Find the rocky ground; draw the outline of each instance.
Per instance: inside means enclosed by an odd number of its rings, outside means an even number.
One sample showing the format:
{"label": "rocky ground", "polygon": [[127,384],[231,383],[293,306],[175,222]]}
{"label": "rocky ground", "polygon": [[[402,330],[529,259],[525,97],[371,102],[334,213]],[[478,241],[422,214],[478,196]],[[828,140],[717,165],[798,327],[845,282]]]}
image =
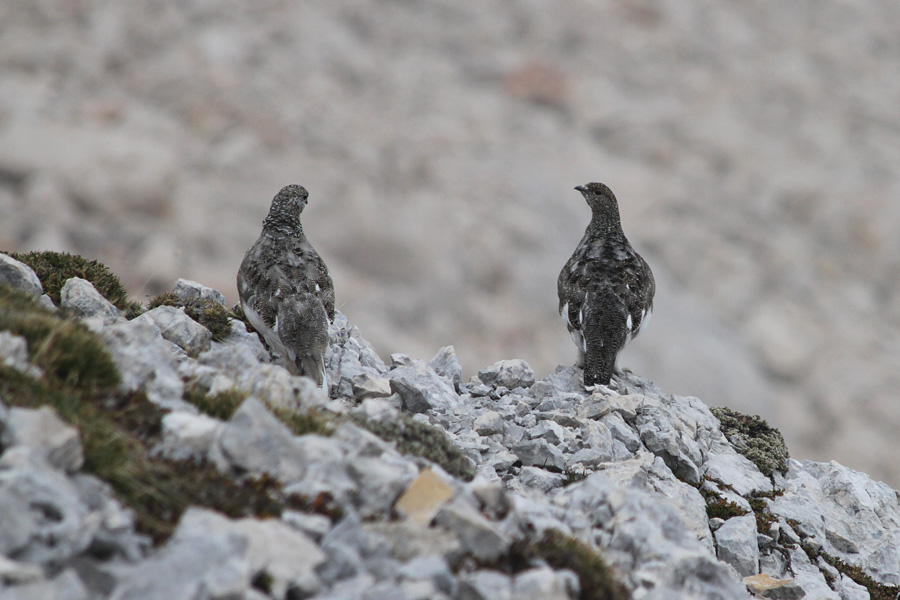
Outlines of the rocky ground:
{"label": "rocky ground", "polygon": [[4,599],[371,599],[750,598],[895,598],[900,589],[900,493],[840,464],[790,460],[780,435],[757,419],[709,407],[697,398],[668,394],[636,374],[622,373],[608,387],[587,395],[575,367],[559,367],[542,379],[522,359],[498,361],[465,380],[453,347],[444,347],[429,361],[394,353],[386,363],[342,313],[334,321],[327,361],[332,396],[274,364],[257,336],[226,312],[222,293],[195,282],[180,279],[166,302],[149,310],[125,304],[127,315],[85,279],[69,278],[47,289],[29,267],[0,254],[0,279],[22,291],[0,285],[0,593]]}
{"label": "rocky ground", "polygon": [[898,4],[892,0],[806,0],[766,7],[737,0],[615,3],[488,0],[476,3],[331,0],[327,2],[228,4],[202,2],[6,0],[0,11],[0,249],[74,251],[112,265],[138,301],[169,288],[177,276],[204,280],[235,301],[234,273],[274,194],[284,183],[302,183],[312,191],[306,230],[334,273],[341,309],[363,327],[379,351],[428,355],[453,340],[467,374],[506,356],[523,356],[543,376],[575,354],[556,314],[555,279],[589,217],[573,185],[601,179],[620,195],[626,231],[653,266],[660,282],[654,321],[625,362],[669,389],[767,416],[780,426],[798,456],[845,462],[898,486],[900,466],[896,458],[900,304],[894,292],[900,276],[900,114]]}

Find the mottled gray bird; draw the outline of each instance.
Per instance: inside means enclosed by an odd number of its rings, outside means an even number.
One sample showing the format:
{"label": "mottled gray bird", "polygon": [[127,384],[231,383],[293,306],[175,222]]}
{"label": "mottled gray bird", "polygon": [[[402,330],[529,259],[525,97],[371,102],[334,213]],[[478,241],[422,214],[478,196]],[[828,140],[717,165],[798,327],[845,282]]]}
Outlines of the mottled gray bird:
{"label": "mottled gray bird", "polygon": [[236,278],[241,305],[249,321],[292,372],[310,377],[327,392],[324,356],[329,341],[328,328],[334,317],[334,292],[332,280],[324,263],[304,234],[300,216],[308,200],[308,191],[300,185],[288,185],[281,189],[273,200],[259,237],[245,255]]}
{"label": "mottled gray bird", "polygon": [[602,183],[590,183],[574,188],[582,193],[592,211],[592,219],[574,253],[562,269],[558,279],[559,311],[579,351],[578,366],[584,367],[584,387],[591,392],[598,385],[608,385],[616,365],[617,355],[646,325],[651,315],[655,290],[655,282],[649,265],[632,247],[623,233],[616,198],[610,189]]}

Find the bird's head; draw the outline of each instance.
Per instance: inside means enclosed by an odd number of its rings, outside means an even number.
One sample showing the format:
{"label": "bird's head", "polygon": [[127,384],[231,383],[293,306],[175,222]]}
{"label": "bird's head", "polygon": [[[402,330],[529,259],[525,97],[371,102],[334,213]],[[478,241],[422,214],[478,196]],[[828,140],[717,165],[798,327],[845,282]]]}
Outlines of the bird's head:
{"label": "bird's head", "polygon": [[617,207],[617,201],[615,196],[611,190],[605,184],[594,182],[580,186],[576,186],[574,189],[581,192],[588,204],[595,213],[598,210],[607,210],[610,206]]}
{"label": "bird's head", "polygon": [[268,215],[263,224],[269,228],[288,229],[300,227],[300,216],[308,201],[308,191],[300,185],[292,184],[282,188],[273,199]]}
{"label": "bird's head", "polygon": [[620,227],[619,211],[616,198],[612,191],[605,184],[593,182],[580,186],[576,186],[575,190],[581,192],[592,211],[592,227],[599,230],[603,230]]}

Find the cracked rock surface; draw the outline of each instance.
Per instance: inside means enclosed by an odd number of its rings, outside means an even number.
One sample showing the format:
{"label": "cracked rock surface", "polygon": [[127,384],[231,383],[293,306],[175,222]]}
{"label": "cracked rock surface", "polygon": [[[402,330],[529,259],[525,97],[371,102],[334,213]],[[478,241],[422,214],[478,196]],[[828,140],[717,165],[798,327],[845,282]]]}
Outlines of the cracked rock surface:
{"label": "cracked rock surface", "polygon": [[[535,557],[516,569],[503,568],[505,558],[548,532],[560,532],[600,554],[633,598],[869,598],[859,573],[885,588],[900,585],[900,496],[888,486],[838,464],[788,460],[786,470],[766,477],[725,438],[714,415],[700,399],[669,394],[631,372],[618,373],[609,387],[588,395],[581,387],[581,372],[568,365],[537,381],[525,360],[508,360],[484,368],[479,376],[461,382],[453,347],[445,347],[431,362],[397,354],[386,364],[344,315],[337,314],[327,360],[332,396],[326,398],[308,379],[292,376],[276,364],[237,321],[230,336],[188,353],[151,319],[84,317],[106,345],[123,375],[121,390],[143,393],[165,412],[160,454],[206,462],[232,477],[266,476],[279,482],[287,493],[331,500],[327,514],[291,505],[278,518],[228,517],[207,509],[189,506],[169,539],[157,547],[136,530],[133,510],[118,500],[107,485],[84,472],[78,433],[47,408],[27,409],[0,404],[0,596],[7,598],[141,599],[145,598],[352,599],[578,598],[584,582],[573,569]],[[436,429],[462,456],[455,467],[433,461],[366,428],[371,424],[408,432],[426,424]],[[244,398],[230,416],[217,419],[184,400],[185,388],[238,389]],[[336,423],[332,432],[295,434],[280,419],[312,411]],[[82,315],[103,314],[99,306],[84,306]]]}

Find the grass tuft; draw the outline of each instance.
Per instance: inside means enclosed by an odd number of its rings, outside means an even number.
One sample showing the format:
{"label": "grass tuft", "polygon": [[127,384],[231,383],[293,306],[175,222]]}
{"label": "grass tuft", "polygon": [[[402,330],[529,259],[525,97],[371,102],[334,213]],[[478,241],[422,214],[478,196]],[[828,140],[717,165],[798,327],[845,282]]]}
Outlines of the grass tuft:
{"label": "grass tuft", "polygon": [[499,559],[486,564],[475,561],[478,567],[496,569],[512,575],[533,567],[542,562],[555,569],[567,569],[573,571],[578,578],[580,586],[579,600],[624,600],[629,598],[628,590],[614,576],[613,571],[598,552],[580,541],[557,530],[546,530],[536,541],[518,540],[512,544],[508,553]]}
{"label": "grass tuft", "polygon": [[116,275],[106,266],[95,260],[89,260],[79,255],[50,251],[36,251],[27,253],[8,253],[11,257],[27,265],[34,270],[46,293],[59,307],[61,290],[67,280],[73,277],[78,277],[91,282],[100,294],[117,307],[130,319],[140,314],[142,308],[139,303],[129,300],[127,292]]}
{"label": "grass tuft", "polygon": [[398,451],[404,454],[421,457],[439,465],[450,475],[469,481],[473,479],[476,471],[471,461],[452,442],[443,431],[433,426],[415,420],[407,415],[401,413],[398,422],[377,422],[356,418],[355,423],[387,441],[395,443]]}
{"label": "grass tuft", "polygon": [[769,426],[767,422],[758,416],[750,416],[723,407],[711,408],[711,412],[720,420],[722,432],[739,453],[755,464],[764,475],[771,476],[775,470],[786,472],[789,453],[781,432]]}
{"label": "grass tuft", "polygon": [[216,341],[223,341],[231,332],[230,313],[224,306],[212,300],[195,298],[184,300],[172,293],[165,293],[152,298],[148,306],[149,310],[163,305],[183,308],[188,316],[208,329]]}
{"label": "grass tuft", "polygon": [[565,477],[563,484],[564,487],[581,481],[587,478],[589,474],[586,468],[582,467],[580,471],[578,471],[574,468],[567,466],[563,473]]}
{"label": "grass tuft", "polygon": [[[900,586],[887,585],[879,582],[866,573],[862,568],[847,563],[841,559],[832,556],[820,549],[815,549],[807,543],[801,543],[801,547],[814,564],[821,558],[842,574],[868,590],[871,600],[896,600],[900,595]],[[822,569],[823,574],[828,573]],[[826,579],[830,578],[826,574]],[[829,581],[829,585],[834,582]]]}
{"label": "grass tuft", "polygon": [[105,347],[98,337],[77,320],[63,318],[39,305],[32,296],[8,286],[0,286],[0,330],[6,330],[25,338],[27,342],[30,361],[57,383],[84,388],[106,388],[116,386],[120,380],[119,372]]}

